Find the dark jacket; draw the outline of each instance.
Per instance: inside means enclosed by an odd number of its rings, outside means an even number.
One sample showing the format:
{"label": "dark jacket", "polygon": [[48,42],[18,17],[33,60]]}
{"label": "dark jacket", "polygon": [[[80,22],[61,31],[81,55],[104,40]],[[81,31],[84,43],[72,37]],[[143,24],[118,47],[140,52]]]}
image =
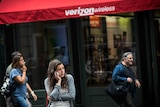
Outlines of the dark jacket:
{"label": "dark jacket", "polygon": [[[122,83],[130,85],[129,86],[129,90],[132,94],[133,98],[134,97],[136,92],[135,81],[136,79],[135,74],[131,68],[124,65],[120,63],[121,64],[116,65],[113,71],[112,76],[112,80],[118,83]],[[127,83],[127,79],[128,77],[132,78],[133,82],[131,83]]]}

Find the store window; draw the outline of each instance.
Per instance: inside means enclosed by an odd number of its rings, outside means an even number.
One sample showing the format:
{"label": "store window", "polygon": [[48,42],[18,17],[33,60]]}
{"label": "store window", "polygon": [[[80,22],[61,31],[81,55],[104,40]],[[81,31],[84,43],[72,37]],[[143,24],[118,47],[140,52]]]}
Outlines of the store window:
{"label": "store window", "polygon": [[68,51],[67,34],[67,30],[66,32],[67,27],[64,19],[64,21],[60,20],[62,21],[54,21],[42,22],[28,23],[18,24],[16,25],[17,29],[17,35],[18,39],[19,51],[23,53],[26,62],[27,68],[28,66],[27,72],[28,78],[29,76],[29,81],[33,89],[44,89],[44,79],[46,78],[47,74],[48,62],[55,58],[56,58],[60,60],[67,66],[69,66]]}
{"label": "store window", "polygon": [[111,81],[111,77],[114,66],[118,63],[120,55],[124,52],[128,51],[132,51],[134,54],[136,50],[136,44],[134,40],[133,27],[133,19],[134,21],[133,15],[130,15],[131,13],[124,17],[125,14],[113,16],[91,16],[88,18],[84,18],[84,23],[85,35],[84,39],[85,43],[84,42],[86,65],[85,63],[86,76],[87,86],[91,87],[104,86]]}

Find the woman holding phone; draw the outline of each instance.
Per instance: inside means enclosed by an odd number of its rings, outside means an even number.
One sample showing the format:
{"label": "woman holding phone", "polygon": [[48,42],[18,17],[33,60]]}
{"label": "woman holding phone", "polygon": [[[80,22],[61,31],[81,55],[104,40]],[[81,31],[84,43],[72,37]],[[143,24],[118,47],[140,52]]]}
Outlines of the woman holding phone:
{"label": "woman holding phone", "polygon": [[47,93],[47,99],[49,102],[48,107],[73,107],[73,101],[75,98],[75,93],[76,95],[74,80],[73,76],[71,74],[67,74],[65,71],[65,67],[63,63],[57,59],[53,59],[55,60],[50,61],[48,68],[48,76],[44,81],[45,88]]}

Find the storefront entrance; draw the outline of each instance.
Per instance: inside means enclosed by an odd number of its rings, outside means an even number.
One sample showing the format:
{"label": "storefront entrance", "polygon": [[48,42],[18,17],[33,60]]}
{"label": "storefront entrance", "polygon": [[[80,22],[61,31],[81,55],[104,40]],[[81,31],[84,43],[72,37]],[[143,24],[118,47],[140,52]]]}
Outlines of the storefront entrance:
{"label": "storefront entrance", "polygon": [[117,107],[118,105],[105,93],[104,88],[106,85],[110,83],[111,79],[112,72],[114,68],[115,65],[119,63],[119,58],[123,53],[124,52],[129,51],[133,52],[135,59],[135,64],[134,68],[135,72],[137,72],[136,61],[136,49],[136,45],[134,27],[134,17],[132,13],[126,13],[128,14],[123,14],[116,16],[91,16],[88,18],[84,18],[84,29],[85,35],[83,39],[84,43],[83,47],[85,52],[85,60],[84,58],[85,63],[84,67],[85,71],[84,73],[85,81],[84,80],[86,91],[85,89],[85,93],[86,107],[103,107],[107,106],[112,107]]}

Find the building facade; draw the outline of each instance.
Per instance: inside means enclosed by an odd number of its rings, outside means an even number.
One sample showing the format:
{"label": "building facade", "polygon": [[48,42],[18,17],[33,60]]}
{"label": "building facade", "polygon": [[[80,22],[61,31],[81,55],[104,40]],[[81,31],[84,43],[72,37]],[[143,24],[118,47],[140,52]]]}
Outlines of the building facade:
{"label": "building facade", "polygon": [[[6,67],[10,64],[11,60],[11,53],[16,50],[17,50],[23,53],[28,69],[27,73],[29,78],[29,81],[32,87],[38,95],[39,98],[37,102],[32,102],[35,107],[39,104],[41,106],[45,107],[45,99],[44,80],[47,76],[47,72],[48,62],[54,58],[58,58],[63,61],[67,68],[67,72],[72,74],[74,76],[76,88],[76,94],[75,107],[118,107],[118,105],[105,93],[104,88],[111,80],[112,71],[114,67],[119,61],[119,57],[123,52],[130,51],[134,53],[134,59],[135,65],[133,68],[137,74],[139,79],[142,84],[141,88],[137,90],[137,96],[135,100],[136,107],[141,107],[149,105],[153,105],[155,107],[160,107],[160,82],[159,84],[160,78],[160,41],[159,43],[160,35],[160,10],[145,10],[147,11],[130,12],[115,14],[100,15],[86,16],[78,18],[72,18],[56,20],[21,23],[9,24],[4,24],[0,25],[0,45],[1,43],[0,52],[0,73],[1,85],[3,82],[3,76],[4,76]],[[3,96],[0,96],[0,107],[5,107],[5,102]]]}

